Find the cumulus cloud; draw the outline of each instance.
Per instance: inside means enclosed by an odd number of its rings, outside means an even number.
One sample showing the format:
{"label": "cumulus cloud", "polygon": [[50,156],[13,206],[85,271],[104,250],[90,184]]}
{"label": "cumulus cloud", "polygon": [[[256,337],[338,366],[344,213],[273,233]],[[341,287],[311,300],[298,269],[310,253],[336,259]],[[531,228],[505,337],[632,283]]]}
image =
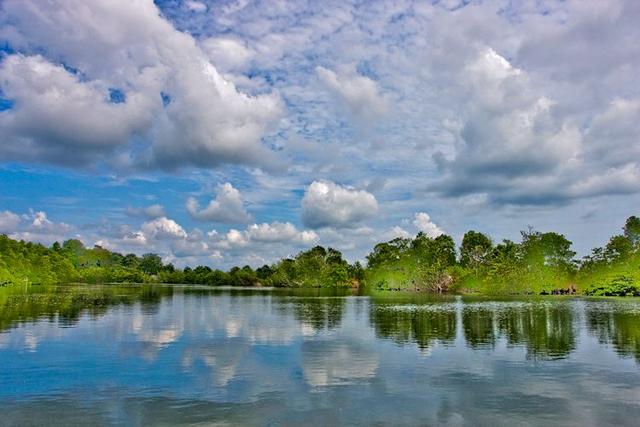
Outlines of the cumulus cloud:
{"label": "cumulus cloud", "polygon": [[172,262],[179,266],[199,264],[219,266],[224,261],[228,267],[240,263],[248,263],[255,265],[273,262],[288,254],[292,247],[305,247],[316,243],[320,237],[312,230],[300,230],[288,222],[279,222],[252,224],[241,230],[232,228],[224,232],[214,230],[204,233],[197,228],[187,231],[175,220],[165,217],[161,217],[142,223],[138,230],[127,225],[107,227],[93,240],[86,238],[82,240],[94,241],[101,246],[115,251],[140,253],[153,252],[160,254],[165,262]]}
{"label": "cumulus cloud", "polygon": [[147,237],[145,235],[142,231],[134,231],[125,234],[122,238],[122,243],[127,246],[146,246],[148,243]]}
{"label": "cumulus cloud", "polygon": [[195,219],[199,221],[203,221],[225,223],[247,223],[251,218],[244,207],[242,194],[229,183],[218,186],[216,198],[210,201],[206,207],[201,209],[197,200],[193,197],[188,198],[186,204],[186,208],[189,214]]}
{"label": "cumulus cloud", "polygon": [[24,240],[38,242],[47,245],[49,245],[56,241],[61,241],[74,236],[69,235],[75,228],[68,224],[63,222],[54,222],[49,219],[46,212],[42,211],[35,211],[30,209],[28,213],[20,215],[10,211],[5,211],[0,213],[0,232],[6,232],[9,237],[18,240]]}
{"label": "cumulus cloud", "polygon": [[6,233],[10,232],[15,231],[21,220],[20,216],[10,211],[2,211],[0,214],[0,233]]}
{"label": "cumulus cloud", "polygon": [[125,212],[128,216],[135,217],[143,217],[152,219],[161,217],[166,216],[165,212],[164,207],[158,204],[154,204],[146,207],[133,207],[131,206],[126,209]]}
{"label": "cumulus cloud", "polygon": [[444,233],[444,231],[431,221],[430,217],[427,213],[423,212],[419,212],[414,215],[413,225],[419,230],[429,237],[434,238]]}
{"label": "cumulus cloud", "polygon": [[234,248],[245,247],[250,244],[274,244],[281,243],[294,244],[306,246],[314,243],[318,240],[318,236],[313,230],[299,230],[292,224],[288,222],[283,223],[277,222],[256,224],[249,225],[246,230],[242,231],[235,229],[230,229],[225,235],[220,235],[215,232],[209,234],[213,241],[221,248]]}
{"label": "cumulus cloud", "polygon": [[165,217],[162,217],[146,222],[142,225],[141,230],[147,238],[160,239],[178,239],[187,237],[186,231],[177,223],[173,220]]}
{"label": "cumulus cloud", "polygon": [[[185,166],[209,167],[227,163],[273,166],[275,156],[260,140],[280,120],[282,109],[278,95],[266,94],[252,97],[238,91],[234,84],[224,79],[190,35],[177,30],[162,17],[153,1],[65,1],[8,0],[2,3],[0,24],[9,43],[23,53],[7,55],[0,65],[0,87],[4,97],[13,101],[13,107],[0,112],[0,134],[4,142],[0,151],[1,158],[24,161],[39,161],[81,167],[104,163],[121,168],[154,168],[173,169]],[[140,142],[147,147],[139,150]],[[36,52],[46,52],[46,58]]]}
{"label": "cumulus cloud", "polygon": [[114,226],[112,230],[106,229],[95,238],[96,244],[114,251],[142,253],[151,252],[160,254],[165,262],[171,262],[183,266],[189,263],[209,264],[213,262],[219,262],[223,257],[220,250],[212,247],[210,238],[197,229],[188,232],[178,223],[174,220],[166,217],[161,217],[153,220],[144,222],[139,229],[133,229],[127,225]]}
{"label": "cumulus cloud", "polygon": [[399,226],[394,226],[389,229],[378,235],[376,235],[376,240],[378,239],[381,241],[389,241],[398,238],[402,238],[404,239],[413,237],[408,231]]}
{"label": "cumulus cloud", "polygon": [[222,70],[227,71],[242,69],[250,60],[255,53],[241,40],[225,37],[211,37],[200,42],[201,47],[215,65]]}
{"label": "cumulus cloud", "polygon": [[66,165],[78,166],[99,157],[101,153],[127,143],[129,137],[141,131],[150,124],[150,111],[153,105],[151,101],[135,93],[131,94],[126,103],[110,103],[106,98],[109,89],[104,82],[94,81],[87,82],[68,71],[62,66],[51,63],[40,55],[26,56],[16,54],[7,56],[0,64],[0,87],[7,98],[15,101],[15,107],[0,113],[0,132],[5,142],[0,150],[2,157],[20,160],[43,160]]}
{"label": "cumulus cloud", "polygon": [[506,59],[490,48],[485,48],[463,71],[464,79],[467,83],[466,92],[468,101],[462,127],[458,136],[461,142],[452,159],[438,158],[439,165],[449,174],[432,187],[446,195],[463,196],[471,194],[488,194],[495,201],[505,197],[511,189],[524,188],[523,181],[545,176],[556,176],[561,169],[577,161],[582,149],[582,136],[576,124],[560,118],[555,110],[555,101],[537,92],[526,73],[512,66]]}
{"label": "cumulus cloud", "polygon": [[300,231],[292,224],[288,222],[284,223],[278,222],[277,221],[270,224],[266,223],[258,224],[254,224],[248,227],[247,234],[251,240],[263,242],[272,242],[295,241],[305,244],[310,244],[316,241],[318,238],[317,234],[313,231],[309,230]]}
{"label": "cumulus cloud", "polygon": [[[429,200],[450,215],[447,232],[459,234],[471,213],[476,223],[493,223],[496,232],[512,238],[523,223],[556,220],[587,205],[597,207],[601,219],[632,208],[633,197],[610,196],[638,194],[640,99],[637,82],[640,52],[639,2],[617,0],[548,2],[380,2],[375,6],[347,0],[328,6],[322,2],[226,2],[204,14],[189,9],[189,2],[115,1],[7,0],[0,3],[0,37],[9,47],[0,60],[0,159],[87,167],[161,169],[202,166],[208,169],[222,164],[259,165],[242,184],[254,216],[291,222],[310,176],[352,183],[376,196],[383,212],[374,221],[356,220],[353,227],[331,210],[302,209],[305,225],[313,226],[322,244],[337,245],[352,259],[360,257],[385,235],[413,232],[414,213],[422,209],[425,186],[430,191]],[[250,260],[269,260],[292,251],[298,243],[250,240],[248,227],[235,226],[236,232],[200,236],[192,229],[185,238],[157,240],[134,227],[106,236],[122,245],[184,255],[179,262],[206,260],[217,249],[227,266]],[[576,223],[572,240],[584,248],[598,243]],[[274,165],[274,156],[286,161],[287,173],[271,174],[264,168]],[[375,137],[354,132],[349,122],[376,127]],[[225,167],[225,176],[245,176],[245,168]],[[209,201],[201,199],[196,212],[206,211]],[[17,228],[32,227],[32,219],[22,219]],[[217,247],[224,240],[237,244],[232,249]],[[197,239],[209,246],[206,254]]]}
{"label": "cumulus cloud", "polygon": [[378,210],[378,203],[374,196],[366,191],[338,185],[330,181],[314,181],[306,189],[302,202],[302,219],[304,224],[312,228],[318,228],[331,226],[336,227],[353,227],[363,220],[372,217]]}
{"label": "cumulus cloud", "polygon": [[319,66],[316,69],[316,73],[321,82],[335,95],[344,103],[351,114],[361,120],[372,120],[385,114],[388,108],[388,100],[380,94],[376,82],[369,78],[355,73],[349,74],[344,73],[340,74],[326,68]]}

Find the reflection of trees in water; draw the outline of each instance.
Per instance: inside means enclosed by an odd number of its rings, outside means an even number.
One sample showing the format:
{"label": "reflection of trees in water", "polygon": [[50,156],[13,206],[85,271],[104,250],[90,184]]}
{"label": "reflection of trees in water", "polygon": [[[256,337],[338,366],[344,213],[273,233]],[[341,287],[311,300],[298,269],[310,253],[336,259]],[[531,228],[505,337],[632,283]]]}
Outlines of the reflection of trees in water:
{"label": "reflection of trees in water", "polygon": [[636,361],[640,362],[640,313],[621,309],[606,310],[601,307],[597,309],[587,307],[586,312],[586,321],[589,332],[593,335],[597,337],[601,344],[611,344],[619,355],[627,357],[635,357]]}
{"label": "reflection of trees in water", "polygon": [[452,307],[446,306],[439,307],[435,305],[422,307],[373,305],[370,314],[370,319],[378,337],[391,339],[400,344],[415,342],[419,348],[425,350],[429,348],[437,341],[449,343],[455,339],[456,331],[456,312]]}
{"label": "reflection of trees in water", "polygon": [[574,324],[574,315],[570,305],[562,303],[553,303],[551,304],[527,304],[523,306],[508,307],[498,312],[498,327],[500,334],[506,337],[508,343],[512,345],[525,345],[528,358],[541,359],[554,359],[565,358],[575,349],[576,343]]}
{"label": "reflection of trees in water", "polygon": [[130,305],[140,302],[143,312],[155,312],[162,298],[173,294],[173,289],[169,287],[146,285],[108,285],[102,286],[84,285],[76,286],[59,286],[33,287],[26,293],[17,292],[0,295],[0,330],[8,329],[17,322],[36,321],[44,318],[52,322],[56,319],[63,325],[74,325],[85,312],[94,318],[106,313],[110,307],[118,305]]}
{"label": "reflection of trees in water", "polygon": [[341,323],[345,308],[346,298],[296,298],[291,300],[292,308],[296,319],[303,323],[312,327],[316,330],[331,329],[339,327]]}
{"label": "reflection of trees in water", "polygon": [[[462,332],[467,345],[472,349],[493,348],[499,338],[504,337],[509,345],[523,345],[527,351],[527,357],[537,359],[549,359],[564,358],[573,351],[576,345],[576,336],[574,324],[574,316],[571,306],[563,303],[543,304],[523,304],[518,303],[491,306],[473,305],[464,305],[460,311]],[[457,312],[453,307],[445,305],[404,306],[394,305],[372,305],[370,319],[378,337],[392,339],[401,344],[414,342],[422,349],[428,349],[436,341],[447,343],[453,341],[456,335],[457,324],[456,320]]]}
{"label": "reflection of trees in water", "polygon": [[475,349],[495,346],[496,338],[495,324],[496,312],[493,310],[481,307],[465,306],[462,312],[462,323],[465,340],[468,346]]}

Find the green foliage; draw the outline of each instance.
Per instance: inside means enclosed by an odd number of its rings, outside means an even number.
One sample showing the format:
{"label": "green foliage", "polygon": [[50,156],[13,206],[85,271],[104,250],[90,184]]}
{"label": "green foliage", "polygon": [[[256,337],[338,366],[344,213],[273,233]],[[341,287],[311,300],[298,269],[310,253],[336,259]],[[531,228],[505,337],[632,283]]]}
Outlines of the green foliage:
{"label": "green foliage", "polygon": [[585,292],[586,295],[597,296],[625,296],[629,295],[640,296],[636,283],[633,277],[623,275],[619,275],[593,285]]}
{"label": "green foliage", "polygon": [[77,238],[54,244],[49,248],[35,243],[14,240],[0,234],[0,286],[34,283],[47,284],[66,282],[109,283],[140,283],[151,282],[197,284],[216,286],[268,286],[322,288],[353,288],[364,286],[379,290],[415,290],[437,292],[526,293],[550,293],[555,290],[580,290],[588,295],[637,295],[640,281],[640,218],[631,215],[625,223],[622,234],[613,236],[604,247],[596,248],[579,262],[575,260],[572,244],[564,235],[553,232],[544,233],[530,229],[521,233],[521,243],[506,240],[494,245],[490,237],[477,231],[469,231],[463,237],[458,260],[454,240],[443,234],[433,238],[419,232],[415,239],[399,238],[377,244],[367,256],[366,268],[358,262],[349,264],[338,250],[317,246],[275,263],[253,270],[250,266],[234,267],[227,272],[207,266],[187,267],[180,271],[171,264],[164,265],[159,255],[150,253],[139,257],[134,254],[123,255],[98,246],[88,249]]}
{"label": "green foliage", "polygon": [[590,295],[637,295],[636,287],[640,284],[640,219],[632,215],[627,220],[623,228],[623,235],[616,235],[611,238],[604,248],[594,248],[591,253],[582,260],[581,267],[576,276],[576,280],[586,291]]}
{"label": "green foliage", "polygon": [[591,255],[579,262],[575,258],[576,253],[571,248],[572,244],[564,235],[553,232],[544,233],[530,229],[521,233],[522,240],[518,243],[506,239],[495,246],[488,236],[476,231],[468,231],[462,239],[459,262],[455,261],[455,249],[452,238],[443,234],[433,239],[419,233],[414,240],[399,238],[376,245],[367,258],[368,264],[365,273],[366,284],[373,289],[388,290],[400,289],[436,291],[461,291],[466,292],[532,294],[560,292],[567,293],[584,292],[595,295],[629,295],[638,293],[633,288],[640,281],[640,219],[631,216],[623,228],[624,234],[612,237],[605,247],[594,249]]}
{"label": "green foliage", "polygon": [[143,255],[142,259],[139,264],[139,268],[145,273],[150,275],[154,275],[158,273],[162,267],[162,259],[156,254],[148,253]]}
{"label": "green foliage", "polygon": [[624,232],[624,236],[636,250],[640,244],[640,217],[632,216],[627,219],[623,228]]}
{"label": "green foliage", "polygon": [[28,242],[12,240],[5,235],[0,235],[0,284],[20,284],[31,283],[48,284],[63,281],[69,281],[77,279],[77,272],[69,258],[59,251],[51,250],[39,244]]}
{"label": "green foliage", "polygon": [[367,257],[368,267],[365,273],[366,283],[373,288],[382,290],[389,289],[420,289],[438,291],[444,291],[443,287],[449,288],[453,281],[452,273],[456,263],[456,255],[455,244],[452,238],[446,235],[441,235],[435,238],[430,238],[421,232],[413,240],[400,238],[376,245],[373,250]]}
{"label": "green foliage", "polygon": [[264,282],[273,286],[296,287],[347,287],[358,286],[363,276],[363,269],[359,263],[353,266],[343,259],[341,252],[331,248],[326,249],[320,245],[306,251],[302,251],[295,257],[282,260],[267,270],[263,268],[262,273]]}
{"label": "green foliage", "polygon": [[484,263],[485,263],[492,250],[493,246],[491,239],[482,233],[471,230],[466,233],[465,232],[460,249],[460,263],[463,267],[467,267],[476,270]]}

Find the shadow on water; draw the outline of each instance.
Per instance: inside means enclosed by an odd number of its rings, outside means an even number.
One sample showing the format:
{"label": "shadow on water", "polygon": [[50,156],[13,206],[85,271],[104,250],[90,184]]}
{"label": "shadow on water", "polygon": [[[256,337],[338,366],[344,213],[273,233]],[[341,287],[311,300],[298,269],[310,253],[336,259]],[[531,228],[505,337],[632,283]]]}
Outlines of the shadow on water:
{"label": "shadow on water", "polygon": [[527,358],[547,360],[566,358],[576,347],[576,319],[573,308],[570,304],[562,302],[540,302],[497,310],[497,323],[499,334],[507,339],[508,345],[524,345],[527,351]]}
{"label": "shadow on water", "polygon": [[144,285],[105,285],[101,286],[93,285],[89,286],[81,285],[53,285],[51,286],[33,286],[26,289],[3,289],[0,293],[0,331],[8,329],[16,324],[46,320],[50,322],[58,322],[60,326],[67,327],[75,325],[82,316],[86,314],[94,318],[104,315],[113,306],[130,306],[139,302],[142,313],[152,314],[156,312],[163,297],[173,296],[173,288],[164,286]]}
{"label": "shadow on water", "polygon": [[392,340],[399,345],[414,343],[422,350],[427,350],[437,342],[444,344],[451,344],[456,336],[456,310],[455,299],[449,297],[431,296],[422,294],[409,294],[405,295],[380,295],[371,298],[370,321],[378,337]]}
{"label": "shadow on water", "polygon": [[0,425],[50,424],[75,425],[165,424],[300,425],[631,425],[640,416],[638,371],[640,359],[640,301],[601,300],[570,298],[480,298],[406,294],[355,295],[349,291],[216,288],[203,286],[121,285],[103,286],[81,285],[0,289]]}
{"label": "shadow on water", "polygon": [[578,319],[575,314],[575,307],[570,301],[556,300],[521,300],[483,301],[417,296],[407,296],[399,299],[386,300],[382,299],[372,299],[370,319],[378,337],[392,340],[399,344],[415,343],[420,349],[427,349],[437,342],[446,345],[453,342],[460,326],[462,336],[467,346],[472,349],[493,349],[499,340],[504,340],[508,346],[523,346],[526,350],[527,358],[535,360],[549,360],[566,358],[576,347],[576,332]]}
{"label": "shadow on water", "polygon": [[588,305],[585,311],[587,327],[592,335],[598,338],[600,343],[605,344],[612,345],[619,355],[625,357],[634,357],[640,364],[640,308],[638,305],[621,302],[615,305],[604,303],[594,303]]}
{"label": "shadow on water", "polygon": [[[376,336],[403,345],[414,344],[422,350],[430,349],[434,344],[452,345],[459,336],[468,348],[475,350],[492,350],[501,340],[511,347],[518,346],[525,348],[527,358],[534,360],[550,360],[567,358],[575,349],[579,329],[583,327],[602,344],[611,345],[622,357],[633,357],[640,363],[640,306],[637,302],[611,299],[601,300],[579,300],[572,298],[493,299],[428,295],[417,293],[374,293],[351,308],[363,309]],[[349,290],[303,289],[253,289],[150,285],[58,285],[54,286],[32,286],[28,288],[4,288],[0,290],[0,332],[21,323],[43,321],[56,322],[63,327],[74,326],[84,314],[96,318],[105,314],[113,307],[138,305],[143,314],[156,314],[163,299],[179,294],[192,298],[206,298],[224,296],[230,299],[230,305],[240,310],[245,298],[258,298],[258,307],[266,301],[271,301],[270,310],[283,316],[292,316],[297,322],[317,331],[330,331],[340,327],[346,314],[348,297],[355,294]]]}

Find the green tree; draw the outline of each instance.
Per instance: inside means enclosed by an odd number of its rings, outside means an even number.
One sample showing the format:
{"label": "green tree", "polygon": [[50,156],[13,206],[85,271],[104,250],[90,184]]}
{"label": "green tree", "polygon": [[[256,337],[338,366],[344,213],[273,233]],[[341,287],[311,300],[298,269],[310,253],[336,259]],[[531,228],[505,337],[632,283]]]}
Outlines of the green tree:
{"label": "green tree", "polygon": [[160,256],[156,254],[152,253],[148,253],[143,255],[140,264],[140,269],[144,272],[151,275],[155,275],[159,272],[163,265]]}
{"label": "green tree", "polygon": [[487,260],[493,248],[493,243],[489,237],[482,233],[471,230],[464,235],[460,249],[460,262],[463,267],[468,267],[472,269],[476,272]]}
{"label": "green tree", "polygon": [[638,248],[640,245],[640,218],[634,216],[630,216],[626,221],[623,229],[624,231],[624,236],[628,239],[630,243],[634,248]]}
{"label": "green tree", "polygon": [[616,235],[611,238],[605,247],[604,252],[604,256],[608,263],[613,263],[625,260],[629,258],[632,254],[633,250],[632,242],[626,237],[622,235]]}
{"label": "green tree", "polygon": [[131,253],[125,255],[122,260],[122,265],[129,268],[138,268],[140,264],[140,260],[135,254]]}

